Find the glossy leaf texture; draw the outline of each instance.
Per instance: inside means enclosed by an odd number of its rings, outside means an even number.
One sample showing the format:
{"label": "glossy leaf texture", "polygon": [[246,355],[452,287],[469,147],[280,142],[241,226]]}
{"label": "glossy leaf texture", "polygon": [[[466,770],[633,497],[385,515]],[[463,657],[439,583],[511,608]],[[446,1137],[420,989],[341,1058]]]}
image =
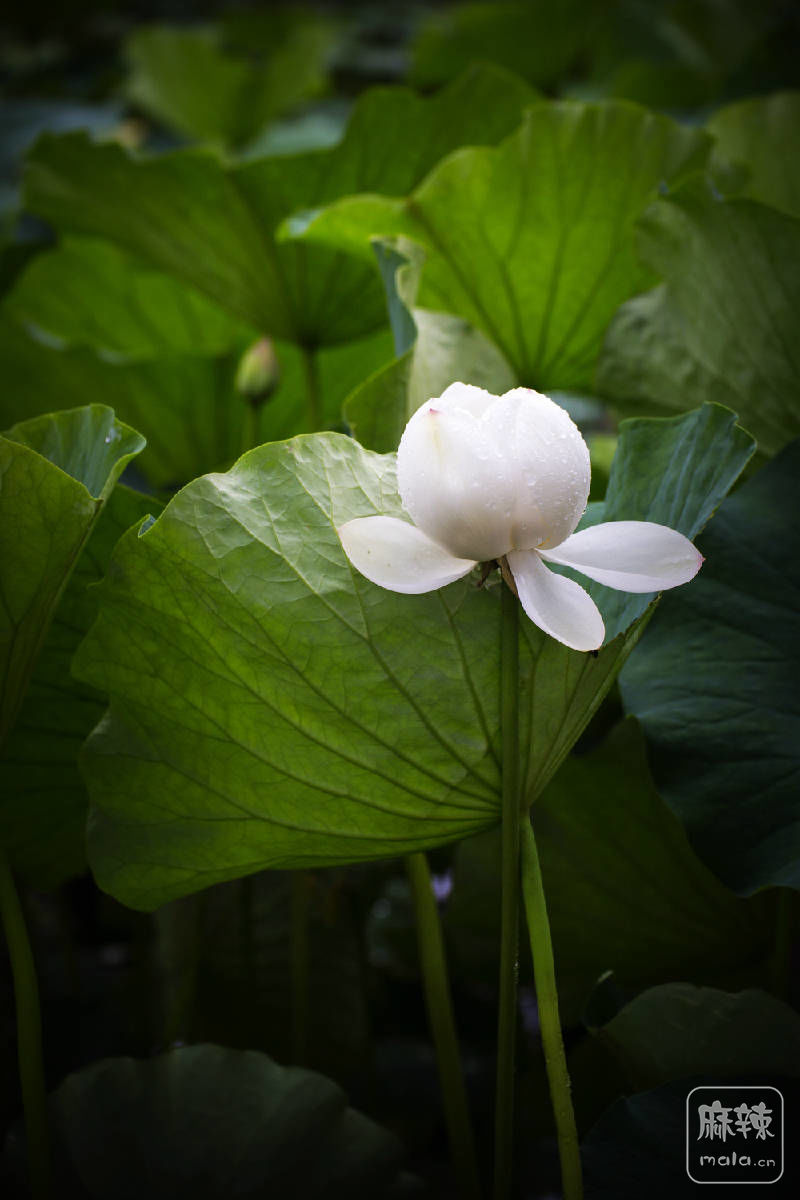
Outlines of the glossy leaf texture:
{"label": "glossy leaf texture", "polygon": [[[471,577],[437,593],[411,597],[376,589],[353,570],[345,557],[335,528],[348,519],[380,513],[400,515],[393,456],[368,453],[350,439],[329,433],[266,446],[245,456],[227,475],[208,476],[185,487],[143,537],[132,531],[119,543],[101,595],[100,616],[75,657],[76,675],[111,695],[111,711],[88,742],[84,765],[94,807],[90,823],[90,860],[102,886],[134,907],[153,907],[167,899],[268,866],[313,866],[387,857],[456,840],[496,823],[499,814],[498,699],[499,585],[476,589]],[[640,633],[639,622],[594,656],[568,650],[523,621],[521,686],[522,776],[528,801],[538,795],[585,727]],[[689,510],[708,502],[678,471],[672,485]],[[645,422],[652,443],[664,442],[664,422]],[[641,472],[650,470],[652,447],[640,439]],[[725,446],[711,436],[706,448],[716,461]],[[720,418],[734,442],[729,413]]]}
{"label": "glossy leaf texture", "polygon": [[[612,969],[617,985],[628,992],[682,976],[713,983],[757,982],[773,943],[772,907],[761,898],[744,901],[726,889],[698,859],[677,819],[657,794],[648,768],[645,741],[635,721],[627,718],[590,752],[570,755],[533,806],[532,815],[548,898],[562,1021],[577,1025],[596,980]],[[464,842],[455,853],[453,892],[447,906],[445,922],[450,950],[461,969],[493,978],[498,963],[500,848],[495,832]]]}
{"label": "glossy leaf texture", "polygon": [[665,597],[636,658],[621,679],[625,707],[640,719],[649,741],[657,786],[683,823],[700,857],[733,889],[746,895],[772,884],[800,888],[800,810],[798,803],[797,679],[800,638],[797,609],[800,554],[796,516],[797,477],[800,470],[800,444],[796,441],[728,498],[698,544],[707,560],[691,590],[681,589]]}
{"label": "glossy leaf texture", "polygon": [[374,196],[354,196],[338,202],[305,225],[288,222],[283,233],[369,255],[369,237],[404,233],[429,251],[417,303],[463,317],[490,338],[513,367],[521,384],[545,391],[591,388],[596,360],[608,322],[621,303],[653,281],[635,258],[633,224],[660,187],[667,187],[703,165],[709,146],[708,136],[624,102],[589,104],[566,101],[536,104],[527,112],[521,127],[496,148],[463,149],[451,155],[404,201]]}
{"label": "glossy leaf texture", "polygon": [[133,524],[162,509],[156,498],[144,496],[118,484],[105,504],[59,600],[14,726],[0,752],[0,768],[3,778],[3,798],[0,807],[0,840],[16,871],[36,887],[48,889],[80,873],[86,868],[85,829],[88,798],[78,767],[78,755],[84,741],[105,712],[105,698],[94,689],[71,678],[71,658],[96,616],[96,583],[102,579],[116,541]]}
{"label": "glossy leaf texture", "polygon": [[623,305],[609,328],[597,376],[599,392],[625,413],[682,411],[708,399],[724,403],[738,412],[742,424],[756,437],[761,451],[771,456],[800,432],[800,364],[795,335],[796,314],[800,300],[800,220],[751,200],[721,200],[699,179],[650,207],[640,223],[639,247],[644,261],[664,279],[662,286]]}
{"label": "glossy leaf texture", "polygon": [[113,410],[98,404],[33,419],[10,428],[0,439],[0,721],[0,746],[4,743],[14,723],[59,600],[105,501],[126,464],[141,450],[145,442],[139,434],[116,419]]}
{"label": "glossy leaf texture", "polygon": [[383,453],[395,450],[408,420],[421,404],[432,397],[440,395],[455,379],[484,388],[498,396],[514,386],[513,372],[501,354],[485,335],[461,318],[449,314],[432,312],[415,306],[425,254],[418,245],[403,238],[390,238],[373,244],[383,273],[397,357],[371,375],[348,396],[344,405],[344,416],[353,435],[367,448]]}
{"label": "glossy leaf texture", "polygon": [[706,125],[715,140],[712,167],[715,172],[727,172],[744,167],[746,175],[739,192],[748,197],[769,205],[795,217],[800,217],[800,92],[787,91],[740,101],[718,110]]}
{"label": "glossy leaf texture", "polygon": [[342,142],[332,149],[255,160],[228,167],[213,155],[196,150],[137,160],[117,146],[94,144],[82,135],[42,138],[27,161],[25,206],[61,229],[103,237],[201,291],[258,332],[313,348],[364,336],[385,322],[385,305],[376,270],[327,248],[277,244],[273,235],[278,223],[296,210],[318,206],[355,191],[378,190],[401,196],[409,192],[442,156],[464,142],[495,143],[518,124],[523,106],[534,97],[525,83],[494,67],[478,68],[429,101],[403,88],[375,88],[358,102]]}
{"label": "glossy leaf texture", "polygon": [[255,1199],[281,1192],[289,1179],[293,1196],[307,1200],[335,1197],[389,1198],[407,1194],[408,1178],[401,1173],[402,1148],[396,1137],[348,1105],[344,1092],[324,1076],[295,1067],[282,1067],[263,1054],[205,1044],[177,1049],[152,1059],[110,1058],[68,1076],[50,1097],[56,1167],[67,1194],[97,1200],[113,1195],[123,1200],[137,1200],[145,1194],[160,1200],[191,1193],[200,1200]]}

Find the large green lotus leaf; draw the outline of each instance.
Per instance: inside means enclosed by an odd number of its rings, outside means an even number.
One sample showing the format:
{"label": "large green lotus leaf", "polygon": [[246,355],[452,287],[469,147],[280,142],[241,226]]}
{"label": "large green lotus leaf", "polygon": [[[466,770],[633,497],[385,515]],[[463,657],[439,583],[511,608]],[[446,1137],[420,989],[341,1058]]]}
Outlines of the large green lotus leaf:
{"label": "large green lotus leaf", "polygon": [[455,379],[482,387],[498,396],[514,386],[514,375],[500,352],[483,334],[461,318],[445,313],[431,312],[415,306],[424,254],[419,246],[402,238],[375,243],[384,276],[389,314],[398,357],[382,367],[356,388],[345,400],[344,414],[353,435],[366,447],[383,453],[394,450],[411,415],[428,399],[441,394]]}
{"label": "large green lotus leaf", "polygon": [[621,679],[624,704],[641,721],[649,741],[657,786],[684,824],[700,857],[730,886],[744,895],[773,884],[800,888],[800,813],[798,781],[798,649],[800,641],[797,595],[800,584],[800,552],[796,516],[800,442],[795,442],[727,499],[698,544],[707,560],[690,588],[679,589],[665,597],[637,656]]}
{"label": "large green lotus leaf", "polygon": [[103,695],[70,677],[71,657],[96,615],[96,590],[89,586],[102,579],[116,541],[126,529],[149,513],[157,513],[162,505],[119,484],[109,496],[60,598],[15,723],[0,754],[0,766],[4,783],[0,820],[0,839],[15,868],[37,887],[50,888],[86,869],[85,834],[87,795],[78,768],[78,754],[85,739],[100,719],[106,706]]}
{"label": "large green lotus leaf", "polygon": [[296,210],[318,206],[355,191],[375,190],[405,196],[443,155],[464,142],[491,143],[506,135],[519,121],[522,108],[533,96],[525,84],[500,70],[486,66],[471,73],[428,101],[402,88],[377,88],[366,94],[356,106],[343,141],[335,148],[291,156],[265,158],[227,167],[210,153],[183,151],[149,159],[136,159],[117,146],[95,144],[82,135],[41,139],[29,160],[26,175],[26,207],[62,228],[103,237],[196,288],[260,332],[315,348],[366,335],[385,321],[385,307],[376,270],[328,248],[276,244],[273,232],[280,221]]}
{"label": "large green lotus leaf", "polygon": [[109,1058],[67,1077],[49,1099],[57,1168],[69,1195],[94,1200],[140,1200],[143,1195],[162,1200],[190,1194],[201,1200],[259,1200],[268,1195],[289,1195],[307,1200],[340,1197],[388,1197],[400,1194],[402,1148],[396,1137],[347,1105],[346,1095],[328,1078],[300,1068],[280,1066],[265,1055],[206,1044],[177,1049],[149,1060]]}
{"label": "large green lotus leaf", "polygon": [[484,332],[504,354],[522,384],[544,391],[590,389],[603,335],[618,305],[653,281],[635,258],[633,224],[659,188],[673,183],[705,162],[709,137],[622,101],[593,104],[553,101],[530,108],[520,129],[496,147],[461,149],[437,167],[407,200],[391,200],[376,196],[350,197],[331,206],[308,223],[287,223],[283,232],[367,256],[370,236],[404,234],[429,250],[418,299],[420,306],[454,313]]}
{"label": "large green lotus leaf", "polygon": [[[147,437],[148,444],[137,464],[155,488],[178,486],[202,473],[228,465],[242,451],[246,430],[245,401],[234,389],[239,353],[216,355],[163,354],[138,361],[111,361],[85,348],[56,349],[31,336],[9,319],[0,319],[0,346],[7,389],[0,401],[0,421],[20,420],[43,408],[58,409],[81,403],[88,396],[114,397],[117,412]],[[317,358],[324,424],[338,425],[344,396],[391,356],[391,337],[386,330],[356,342],[320,351]],[[305,370],[299,350],[285,342],[276,347],[281,376],[277,392],[260,411],[254,437],[260,442],[289,436],[309,423]]]}
{"label": "large green lotus leaf", "polygon": [[[263,447],[245,456],[227,475],[205,477],[185,487],[143,537],[132,531],[120,541],[102,592],[101,614],[75,659],[78,676],[111,694],[111,712],[89,741],[84,767],[95,807],[91,820],[90,857],[101,885],[134,906],[153,907],[169,898],[268,866],[320,865],[385,857],[448,842],[496,823],[499,811],[498,726],[499,587],[477,590],[472,579],[418,598],[377,589],[351,569],[334,528],[354,516],[399,512],[393,457],[370,454],[342,435],[326,434]],[[595,709],[639,633],[636,627],[594,658],[561,647],[526,621],[523,628],[523,719],[538,756],[529,773],[534,785],[553,771]],[[537,705],[530,708],[534,673]]]}
{"label": "large green lotus leaf", "polygon": [[269,121],[316,93],[325,83],[325,61],[330,51],[333,29],[329,23],[306,12],[292,14],[290,9],[264,14],[270,41],[269,55],[258,55],[259,47],[249,44],[247,56],[228,52],[221,27],[193,28],[154,25],[139,27],[127,39],[126,50],[132,72],[126,87],[129,99],[170,127],[194,138],[234,147],[250,142]]}
{"label": "large green lotus leaf", "polygon": [[[351,569],[334,528],[348,519],[377,513],[400,514],[393,457],[366,452],[352,440],[330,433],[262,447],[242,458],[229,473],[196,480],[176,496],[156,523],[140,538],[133,530],[120,541],[103,588],[100,616],[75,659],[78,676],[111,695],[111,712],[88,742],[85,769],[95,809],[91,820],[90,858],[101,885],[134,907],[153,907],[167,899],[268,866],[303,866],[381,858],[452,841],[497,823],[498,815],[498,584],[478,590],[469,578],[437,593],[411,598],[376,588]],[[568,650],[523,619],[520,712],[524,786],[529,802],[537,797],[577,739],[642,630],[639,620],[595,657]],[[700,456],[690,476],[675,461],[668,485],[689,515],[709,503],[696,480],[719,486]],[[666,422],[648,421],[638,441],[639,456],[620,456],[628,471],[645,474],[662,462],[653,448],[676,436]],[[697,437],[711,459],[724,461],[738,441],[728,413],[717,413]]]}
{"label": "large green lotus leaf", "polygon": [[707,124],[707,129],[716,138],[712,164],[719,167],[744,165],[748,170],[748,177],[744,185],[744,195],[800,218],[800,91],[778,93],[737,102],[717,111]]}
{"label": "large green lotus leaf", "polygon": [[0,667],[0,747],[13,726],[58,602],[102,507],[125,465],[142,449],[145,440],[132,429],[118,421],[110,408],[95,405],[37,418],[12,427],[0,439]]}
{"label": "large green lotus leaf", "polygon": [[666,281],[664,287],[624,304],[609,329],[598,371],[598,390],[622,410],[630,413],[682,411],[706,400],[722,401],[737,411],[744,426],[757,438],[760,450],[771,455],[800,433],[800,363],[795,349],[797,308],[800,304],[800,220],[749,200],[720,200],[699,179],[653,205],[641,220],[639,245],[644,261]]}
{"label": "large green lotus leaf", "polygon": [[15,321],[36,327],[70,345],[87,346],[135,359],[173,353],[218,355],[239,347],[256,334],[195,290],[133,258],[110,243],[90,238],[65,238],[57,248],[37,255],[2,305]]}
{"label": "large green lotus leaf", "polygon": [[[612,970],[619,984],[630,991],[682,975],[714,982],[755,978],[772,947],[771,907],[762,899],[744,901],[726,889],[696,857],[679,822],[656,793],[647,763],[644,739],[635,721],[628,719],[616,727],[605,741],[589,753],[569,756],[536,802],[532,812],[550,912],[562,1021],[577,1024],[594,983],[603,973]],[[494,972],[498,955],[500,854],[499,838],[492,832],[464,843],[455,853],[453,893],[448,905],[446,923],[450,946],[460,962]]]}

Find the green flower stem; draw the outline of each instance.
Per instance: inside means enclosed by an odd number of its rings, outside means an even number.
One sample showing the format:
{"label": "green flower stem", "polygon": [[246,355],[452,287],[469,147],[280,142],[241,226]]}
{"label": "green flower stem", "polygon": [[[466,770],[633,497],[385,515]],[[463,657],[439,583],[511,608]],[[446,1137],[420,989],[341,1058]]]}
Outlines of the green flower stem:
{"label": "green flower stem", "polygon": [[244,413],[242,423],[241,455],[245,453],[259,444],[259,420],[262,404],[258,401],[251,397],[243,397]]}
{"label": "green flower stem", "polygon": [[313,347],[302,346],[301,351],[306,385],[308,430],[312,432],[320,430],[323,424],[322,401],[317,354]]}
{"label": "green flower stem", "polygon": [[0,912],[8,946],[15,996],[19,1071],[21,1081],[31,1193],[35,1200],[43,1200],[50,1195],[50,1157],[45,1079],[44,1079],[38,982],[25,920],[9,864],[4,852],[0,848]]}
{"label": "green flower stem", "polygon": [[518,601],[508,586],[502,586],[501,647],[502,810],[501,925],[495,1124],[494,1200],[507,1200],[512,1188],[514,1156],[514,1104],[517,1003],[520,871],[519,854],[519,694]]}
{"label": "green flower stem", "polygon": [[308,1058],[309,1020],[309,985],[310,963],[309,938],[310,906],[310,880],[305,871],[297,870],[291,874],[290,957],[292,1011],[292,1048],[294,1065],[305,1065]]}
{"label": "green flower stem", "polygon": [[459,1181],[459,1195],[468,1200],[480,1200],[481,1192],[480,1178],[455,1025],[440,922],[425,853],[415,853],[406,857],[406,865],[414,902],[419,950],[429,1020],[437,1057],[445,1115],[454,1167]]}
{"label": "green flower stem", "polygon": [[533,961],[541,1036],[556,1126],[562,1177],[562,1200],[580,1200],[583,1195],[581,1163],[577,1131],[572,1103],[570,1082],[561,1030],[551,935],[537,845],[529,815],[524,813],[521,822],[522,862],[523,870],[522,887]]}

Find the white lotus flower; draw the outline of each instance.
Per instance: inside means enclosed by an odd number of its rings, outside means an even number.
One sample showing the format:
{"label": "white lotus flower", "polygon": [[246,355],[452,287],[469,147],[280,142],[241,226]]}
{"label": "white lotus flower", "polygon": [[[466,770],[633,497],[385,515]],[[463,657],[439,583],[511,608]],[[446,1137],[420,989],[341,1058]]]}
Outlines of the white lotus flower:
{"label": "white lotus flower", "polygon": [[650,522],[624,521],[604,523],[574,533],[588,500],[591,461],[586,443],[566,411],[545,396],[521,387],[497,397],[477,387],[455,382],[440,397],[424,403],[408,422],[397,451],[399,497],[414,524],[385,515],[347,521],[338,531],[347,557],[365,578],[388,590],[413,594],[435,590],[464,576],[479,563],[497,561],[513,584],[527,616],[541,629],[570,648],[586,651],[600,647],[604,637],[603,619],[593,600],[579,584],[548,569],[547,561],[568,566],[605,585],[628,592],[650,593],[686,583],[697,573],[703,559],[690,541],[676,530]]}

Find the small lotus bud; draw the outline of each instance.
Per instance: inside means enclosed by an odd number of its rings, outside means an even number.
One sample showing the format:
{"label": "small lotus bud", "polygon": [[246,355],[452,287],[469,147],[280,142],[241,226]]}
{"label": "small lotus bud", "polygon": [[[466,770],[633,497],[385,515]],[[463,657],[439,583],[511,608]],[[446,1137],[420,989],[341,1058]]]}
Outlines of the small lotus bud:
{"label": "small lotus bud", "polygon": [[238,366],[235,382],[237,391],[257,406],[268,400],[277,386],[280,375],[280,369],[272,341],[267,337],[262,337],[245,352]]}

